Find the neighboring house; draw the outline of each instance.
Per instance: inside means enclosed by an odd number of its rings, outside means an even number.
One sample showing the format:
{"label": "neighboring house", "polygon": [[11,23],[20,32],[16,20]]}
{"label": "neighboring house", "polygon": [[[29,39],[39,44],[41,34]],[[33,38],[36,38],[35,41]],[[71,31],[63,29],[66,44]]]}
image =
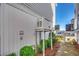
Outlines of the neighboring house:
{"label": "neighboring house", "polygon": [[71,25],[72,23],[71,30],[74,31],[74,19],[75,18],[71,19]]}
{"label": "neighboring house", "polygon": [[78,45],[79,45],[79,4],[77,2],[75,5],[75,10],[74,14],[75,12],[74,19],[74,31],[76,40]]}
{"label": "neighboring house", "polygon": [[56,35],[63,36],[65,31],[58,31],[57,33],[56,31]]}
{"label": "neighboring house", "polygon": [[[0,5],[0,55],[6,55],[13,52],[16,52],[17,55],[19,55],[19,52],[20,48],[26,45],[32,45],[35,49],[35,47],[38,43],[39,45],[40,39],[47,39],[49,37],[49,33],[52,32],[53,27],[52,27],[55,20],[55,14],[54,16],[55,12],[54,11],[56,11],[52,9],[55,9],[55,4],[52,4],[52,5],[49,3],[21,3],[15,4],[17,3],[11,4],[7,4],[3,3],[1,4]],[[43,47],[44,49],[44,44],[43,43]],[[43,51],[43,56],[44,54],[44,50]],[[52,47],[52,42],[51,45]],[[41,30],[41,34],[40,32]],[[54,12],[54,13],[54,14],[53,13]]]}
{"label": "neighboring house", "polygon": [[74,32],[75,27],[74,24],[75,26],[75,19],[71,19],[71,20],[70,24],[66,24],[66,30],[64,34],[65,40],[65,42],[71,42],[69,41],[73,42],[71,41],[77,41],[75,35],[75,30]]}
{"label": "neighboring house", "polygon": [[60,29],[60,25],[55,25],[55,29],[54,33],[56,33],[56,35],[59,35],[60,31],[61,33]]}
{"label": "neighboring house", "polygon": [[73,25],[74,24],[66,24],[66,31],[72,31]]}
{"label": "neighboring house", "polygon": [[60,25],[55,25],[55,30],[60,31]]}
{"label": "neighboring house", "polygon": [[79,4],[75,4],[75,13],[74,26],[75,35],[78,45],[79,43]]}
{"label": "neighboring house", "polygon": [[74,31],[65,31],[64,34],[65,42],[71,42],[76,41]]}

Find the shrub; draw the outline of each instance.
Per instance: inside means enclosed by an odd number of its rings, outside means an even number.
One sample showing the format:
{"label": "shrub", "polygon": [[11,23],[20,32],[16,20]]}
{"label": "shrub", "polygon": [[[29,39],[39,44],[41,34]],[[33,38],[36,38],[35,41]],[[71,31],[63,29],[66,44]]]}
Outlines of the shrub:
{"label": "shrub", "polygon": [[16,56],[16,53],[11,53],[7,55],[5,56]]}
{"label": "shrub", "polygon": [[51,45],[51,40],[52,39],[48,38],[47,43],[47,47],[50,47]]}
{"label": "shrub", "polygon": [[[47,47],[48,40],[44,40],[45,46],[45,50]],[[43,40],[41,40],[40,44],[43,46]]]}
{"label": "shrub", "polygon": [[[44,40],[45,44],[45,49],[51,46],[51,38],[46,39],[48,40]],[[43,49],[43,40],[41,40],[40,43],[37,48],[38,50],[38,52],[42,53]],[[56,38],[52,39],[53,46],[56,42],[56,39],[54,39]]]}
{"label": "shrub", "polygon": [[35,55],[35,51],[33,50],[32,46],[25,46],[21,48],[20,51],[20,56],[34,56]]}
{"label": "shrub", "polygon": [[55,39],[52,39],[53,45],[57,42],[57,39],[53,38]]}
{"label": "shrub", "polygon": [[[52,40],[53,46],[57,41],[56,36],[54,32],[52,32]],[[48,38],[49,42],[49,45],[51,45],[51,38]],[[49,37],[51,37],[50,33],[49,32]]]}
{"label": "shrub", "polygon": [[39,44],[37,48],[39,53],[42,53],[43,49],[43,45],[41,44]]}
{"label": "shrub", "polygon": [[58,42],[62,42],[60,41],[64,38],[61,36],[57,36],[55,37],[57,41]]}
{"label": "shrub", "polygon": [[48,40],[45,40],[45,49],[48,48]]}
{"label": "shrub", "polygon": [[41,40],[39,45],[37,47],[37,51],[40,53],[42,53],[43,49],[43,41]]}
{"label": "shrub", "polygon": [[[40,43],[37,48],[38,48],[38,52],[42,53],[43,49],[43,40],[41,40]],[[45,44],[45,50],[48,46],[47,43],[48,45],[48,40],[44,40]]]}
{"label": "shrub", "polygon": [[52,37],[55,37],[56,36],[54,32],[52,32]]}
{"label": "shrub", "polygon": [[[48,38],[47,45],[47,47],[50,47],[51,45],[51,38]],[[58,40],[54,37],[52,40],[52,44],[54,45],[57,41]]]}

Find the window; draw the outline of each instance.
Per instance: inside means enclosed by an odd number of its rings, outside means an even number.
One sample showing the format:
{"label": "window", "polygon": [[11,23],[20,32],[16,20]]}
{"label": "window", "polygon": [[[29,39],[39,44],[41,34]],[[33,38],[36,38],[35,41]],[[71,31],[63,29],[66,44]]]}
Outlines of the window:
{"label": "window", "polygon": [[37,21],[37,27],[42,27],[42,21]]}

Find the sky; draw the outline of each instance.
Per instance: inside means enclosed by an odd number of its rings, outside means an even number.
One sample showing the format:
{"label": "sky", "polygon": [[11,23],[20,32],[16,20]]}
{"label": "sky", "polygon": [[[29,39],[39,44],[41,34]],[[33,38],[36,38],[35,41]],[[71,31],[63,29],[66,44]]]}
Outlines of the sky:
{"label": "sky", "polygon": [[60,30],[65,30],[65,27],[67,23],[68,25],[73,17],[74,19],[74,10],[75,8],[73,3],[58,3],[56,7],[56,25],[60,25]]}

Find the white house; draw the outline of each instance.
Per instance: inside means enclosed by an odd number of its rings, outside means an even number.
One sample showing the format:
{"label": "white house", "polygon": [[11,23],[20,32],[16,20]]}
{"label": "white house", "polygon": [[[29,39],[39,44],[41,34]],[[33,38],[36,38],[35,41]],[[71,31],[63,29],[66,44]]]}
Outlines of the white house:
{"label": "white house", "polygon": [[[6,55],[13,52],[16,52],[17,55],[19,55],[19,52],[20,48],[26,45],[32,45],[35,49],[36,44],[39,44],[40,39],[43,39],[48,38],[49,32],[51,32],[55,23],[54,24],[55,20],[55,4],[45,3],[12,3],[14,4],[1,3],[0,6],[0,55]],[[43,56],[44,54],[44,50],[45,52],[44,45],[44,40],[43,43]],[[51,43],[51,50],[52,48],[52,41]],[[40,30],[41,32],[41,33],[39,32]]]}
{"label": "white house", "polygon": [[65,40],[63,41],[68,42],[72,42],[73,44],[73,41],[76,41],[74,31],[66,31],[65,30],[64,35]]}

